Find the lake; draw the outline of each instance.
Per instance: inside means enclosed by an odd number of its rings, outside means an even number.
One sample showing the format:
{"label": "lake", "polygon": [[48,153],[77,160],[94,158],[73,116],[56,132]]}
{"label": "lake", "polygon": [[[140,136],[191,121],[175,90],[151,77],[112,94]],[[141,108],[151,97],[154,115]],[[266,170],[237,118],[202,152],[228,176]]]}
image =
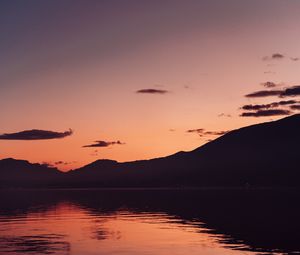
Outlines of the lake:
{"label": "lake", "polygon": [[299,200],[300,192],[293,190],[255,190],[251,189],[241,190],[224,190],[220,189],[202,190],[150,190],[135,189],[131,190],[0,190],[0,254],[65,254],[80,255],[113,254],[131,255],[190,254],[216,255],[237,254],[300,254],[299,216],[300,212]]}

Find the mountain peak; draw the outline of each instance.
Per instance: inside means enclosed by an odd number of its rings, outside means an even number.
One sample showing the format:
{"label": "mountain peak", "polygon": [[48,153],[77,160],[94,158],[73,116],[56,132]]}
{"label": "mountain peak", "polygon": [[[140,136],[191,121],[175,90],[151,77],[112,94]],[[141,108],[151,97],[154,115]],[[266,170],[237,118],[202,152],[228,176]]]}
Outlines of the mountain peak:
{"label": "mountain peak", "polygon": [[119,163],[115,160],[107,159],[99,159],[89,164],[90,165],[97,165],[106,166],[113,165]]}

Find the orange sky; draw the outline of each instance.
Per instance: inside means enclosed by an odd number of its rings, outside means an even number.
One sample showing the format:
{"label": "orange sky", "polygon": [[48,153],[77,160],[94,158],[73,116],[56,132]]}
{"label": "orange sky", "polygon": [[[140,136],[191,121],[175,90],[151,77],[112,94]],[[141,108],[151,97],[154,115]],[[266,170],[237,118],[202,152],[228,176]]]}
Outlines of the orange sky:
{"label": "orange sky", "polygon": [[[268,81],[283,83],[281,87],[298,85],[300,81],[298,77],[300,61],[290,61],[291,57],[300,57],[299,1],[225,1],[158,1],[40,1],[29,0],[25,2],[0,1],[0,29],[2,39],[0,43],[0,84],[1,133],[13,133],[32,129],[49,130],[61,132],[73,128],[74,135],[61,139],[28,141],[0,140],[0,158],[10,157],[53,164],[59,161],[67,162],[56,166],[64,170],[78,167],[100,158],[106,158],[125,161],[164,156],[182,150],[192,150],[216,136],[201,137],[195,133],[186,133],[190,129],[204,128],[210,131],[230,130],[251,124],[276,119],[281,116],[254,118],[240,117],[242,105],[250,103],[263,103],[277,101],[273,98],[260,98],[248,99],[243,95],[262,89],[261,83]],[[119,141],[126,144],[95,148],[82,148],[83,145],[91,144],[96,140]],[[142,89],[168,90],[167,94],[141,94],[135,92]],[[263,56],[270,56],[275,53],[282,53],[284,59],[262,61]],[[217,116],[221,113],[230,114],[231,117]]]}

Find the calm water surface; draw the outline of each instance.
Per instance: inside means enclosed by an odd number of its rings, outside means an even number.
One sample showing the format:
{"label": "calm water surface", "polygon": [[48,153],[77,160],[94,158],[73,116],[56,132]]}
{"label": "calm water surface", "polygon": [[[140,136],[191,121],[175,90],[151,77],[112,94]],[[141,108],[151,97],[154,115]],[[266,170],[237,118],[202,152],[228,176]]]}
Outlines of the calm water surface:
{"label": "calm water surface", "polygon": [[300,254],[300,239],[298,234],[299,224],[298,192],[286,191],[185,191],[105,190],[78,190],[60,191],[1,191],[0,222],[0,254],[76,254],[80,255],[105,254],[216,254]]}

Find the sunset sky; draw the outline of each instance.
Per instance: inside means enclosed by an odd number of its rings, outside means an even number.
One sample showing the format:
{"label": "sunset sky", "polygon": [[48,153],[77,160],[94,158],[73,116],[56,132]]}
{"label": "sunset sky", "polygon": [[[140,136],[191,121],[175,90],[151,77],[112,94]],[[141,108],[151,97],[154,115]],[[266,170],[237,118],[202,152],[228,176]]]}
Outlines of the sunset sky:
{"label": "sunset sky", "polygon": [[0,5],[0,102],[1,116],[0,139],[0,159],[10,157],[54,165],[63,170],[76,168],[96,160],[104,158],[127,161],[164,156],[183,150],[191,150],[227,131],[252,124],[280,118],[297,112],[300,92],[299,84],[300,52],[300,1],[284,0],[202,0],[143,0],[109,0],[105,1],[81,0],[1,0]]}

